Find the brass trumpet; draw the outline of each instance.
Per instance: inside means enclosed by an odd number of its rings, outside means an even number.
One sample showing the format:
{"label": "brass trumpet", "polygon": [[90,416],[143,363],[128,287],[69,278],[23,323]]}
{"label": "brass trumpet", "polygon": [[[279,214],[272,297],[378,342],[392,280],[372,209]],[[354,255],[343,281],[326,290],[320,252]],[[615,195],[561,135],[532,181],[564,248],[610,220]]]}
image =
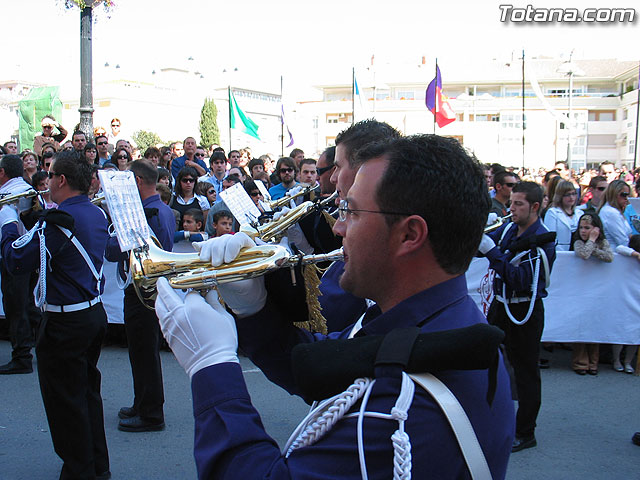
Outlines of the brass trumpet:
{"label": "brass trumpet", "polygon": [[133,250],[130,256],[130,270],[134,287],[138,296],[143,303],[149,307],[149,300],[154,300],[157,294],[156,283],[159,277],[169,277],[169,283],[173,288],[180,289],[191,288],[201,290],[208,290],[220,284],[259,277],[280,268],[292,267],[300,263],[301,265],[343,259],[342,249],[325,254],[313,255],[290,255],[285,247],[278,245],[265,245],[243,249],[233,262],[213,268],[210,263],[202,261],[197,253],[173,253],[162,250],[156,239],[152,237],[153,243]]}
{"label": "brass trumpet", "polygon": [[502,217],[498,217],[496,221],[492,224],[485,227],[484,232],[485,234],[493,231],[497,229],[503,225],[507,220],[511,219],[512,215],[512,212],[507,215]]}
{"label": "brass trumpet", "polygon": [[19,193],[11,195],[8,195],[0,199],[0,207],[16,203],[23,199],[32,198],[41,195],[49,193],[49,190],[38,191],[31,189],[24,192]]}
{"label": "brass trumpet", "polygon": [[332,195],[321,201],[316,202],[308,201],[302,203],[282,216],[277,220],[262,225],[252,224],[241,226],[240,231],[246,234],[253,239],[259,238],[265,242],[270,242],[276,240],[283,236],[287,229],[305,217],[313,212],[321,209],[330,204],[337,198],[338,193],[334,192]]}
{"label": "brass trumpet", "polygon": [[290,201],[301,196],[308,194],[320,188],[320,185],[308,185],[299,192],[293,195],[285,196],[277,200],[265,202],[265,204],[269,206],[271,210],[274,210],[281,207],[286,206],[290,203]]}

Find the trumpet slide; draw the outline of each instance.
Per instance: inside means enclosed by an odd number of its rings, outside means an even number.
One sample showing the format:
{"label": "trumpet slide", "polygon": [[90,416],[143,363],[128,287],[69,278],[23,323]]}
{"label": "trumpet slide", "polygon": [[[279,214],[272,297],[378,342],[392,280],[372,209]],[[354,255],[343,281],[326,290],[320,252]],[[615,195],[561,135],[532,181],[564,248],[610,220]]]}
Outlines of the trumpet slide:
{"label": "trumpet slide", "polygon": [[46,190],[38,191],[31,189],[24,192],[19,193],[5,196],[2,198],[0,198],[0,207],[16,203],[23,199],[32,198],[41,195],[49,193],[48,189]]}

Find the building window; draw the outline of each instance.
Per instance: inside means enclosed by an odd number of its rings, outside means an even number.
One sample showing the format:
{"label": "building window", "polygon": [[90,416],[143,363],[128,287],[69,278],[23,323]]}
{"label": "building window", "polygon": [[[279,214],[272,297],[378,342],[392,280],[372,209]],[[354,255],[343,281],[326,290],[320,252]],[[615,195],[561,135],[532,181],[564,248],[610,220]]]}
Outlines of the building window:
{"label": "building window", "polygon": [[500,116],[501,128],[509,128],[522,129],[522,113],[516,114],[503,114]]}
{"label": "building window", "polygon": [[475,117],[474,121],[481,122],[499,122],[500,118],[499,114],[476,114]]}
{"label": "building window", "polygon": [[319,120],[318,117],[314,117],[312,120],[312,128],[314,129],[318,129]]}
{"label": "building window", "polygon": [[615,121],[616,119],[615,110],[604,110],[600,111],[589,111],[588,118],[589,121],[594,121],[598,122],[603,121]]}
{"label": "building window", "polygon": [[402,100],[414,100],[415,98],[415,92],[413,91],[398,91],[397,95],[397,99]]}
{"label": "building window", "polygon": [[456,113],[456,120],[462,122],[464,121],[464,114],[462,113]]}
{"label": "building window", "polygon": [[628,154],[632,155],[635,154],[635,139],[630,139],[628,145]]}

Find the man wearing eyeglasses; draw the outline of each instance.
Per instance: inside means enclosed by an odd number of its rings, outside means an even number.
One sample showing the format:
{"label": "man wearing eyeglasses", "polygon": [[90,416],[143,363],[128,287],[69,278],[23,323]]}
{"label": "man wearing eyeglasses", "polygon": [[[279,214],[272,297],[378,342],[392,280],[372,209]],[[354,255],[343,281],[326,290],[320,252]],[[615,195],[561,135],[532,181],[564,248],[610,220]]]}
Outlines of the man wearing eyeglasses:
{"label": "man wearing eyeglasses", "polygon": [[100,135],[95,138],[98,155],[98,161],[100,166],[102,166],[106,163],[110,161],[112,155],[109,155],[108,148],[109,144],[108,139],[106,135]]}
{"label": "man wearing eyeglasses", "polygon": [[192,137],[188,137],[183,141],[184,155],[176,158],[172,161],[171,168],[172,176],[176,179],[179,172],[183,167],[187,166],[195,168],[199,176],[205,175],[207,168],[203,158],[196,157],[197,144],[195,139]]}
{"label": "man wearing eyeglasses", "polygon": [[506,171],[502,171],[495,174],[494,179],[494,183],[495,195],[492,199],[492,204],[490,213],[495,213],[499,217],[503,217],[507,215],[512,190],[519,180],[517,176],[511,172]]}
{"label": "man wearing eyeglasses", "polygon": [[276,172],[280,182],[279,184],[275,185],[268,190],[272,200],[276,200],[285,196],[286,192],[297,185],[296,179],[296,166],[294,160],[289,157],[281,157],[276,164]]}
{"label": "man wearing eyeglasses", "polygon": [[[34,138],[33,150],[38,156],[42,156],[42,146],[46,143],[51,143],[54,147],[56,151],[60,151],[60,144],[66,137],[68,133],[66,129],[56,121],[52,115],[43,116],[41,123],[42,133]],[[56,134],[54,129],[58,129]]]}
{"label": "man wearing eyeglasses", "polygon": [[[108,222],[103,211],[90,203],[87,195],[91,180],[91,169],[78,151],[64,151],[57,154],[49,172],[51,199],[59,206],[40,220],[40,234],[24,237],[16,244],[19,235],[15,216],[13,221],[2,221],[2,258],[13,275],[27,274],[40,269],[46,291],[43,301],[44,323],[39,332],[36,349],[39,384],[55,451],[64,462],[59,478],[109,478],[109,459],[104,429],[103,406],[100,391],[101,375],[97,366],[107,326],[107,317],[100,298],[104,288],[102,266],[108,237]],[[44,258],[39,254],[45,247],[48,253]]]}
{"label": "man wearing eyeglasses", "polygon": [[[343,238],[345,266],[339,285],[356,296],[373,299],[376,304],[345,330],[324,336],[293,327],[280,305],[268,298],[261,278],[220,285],[218,291],[203,298],[190,292],[184,301],[160,278],[156,305],[162,329],[177,358],[191,378],[196,424],[195,458],[200,478],[222,477],[303,478],[311,471],[319,478],[364,479],[367,470],[377,478],[394,478],[394,464],[414,478],[469,478],[469,472],[456,437],[435,400],[417,385],[409,394],[403,385],[402,360],[378,357],[372,370],[376,382],[359,402],[357,383],[322,416],[294,442],[285,457],[266,433],[247,392],[236,356],[237,332],[241,347],[270,379],[294,394],[305,394],[294,376],[290,350],[303,343],[309,350],[328,348],[329,339],[344,339],[340,347],[351,352],[358,341],[401,336],[409,331],[430,333],[487,323],[466,290],[465,272],[479,245],[490,204],[481,167],[454,139],[423,135],[371,144],[361,148],[351,162],[358,169],[351,187],[343,193],[339,219],[333,230]],[[435,374],[461,404],[486,460],[484,478],[504,479],[513,436],[513,409],[507,372],[495,348],[496,370],[455,370],[446,364]],[[248,237],[238,234],[202,245],[201,256],[218,265],[235,257],[241,246],[249,246]],[[322,381],[331,384],[334,372],[350,367],[337,361],[335,367],[327,367]],[[217,303],[218,292],[237,316],[237,322]],[[410,354],[412,342],[392,350]],[[409,415],[402,414],[402,405],[410,405]],[[399,450],[411,455],[410,466]],[[491,401],[487,400],[487,391],[495,392]],[[452,196],[466,201],[451,203]],[[353,354],[349,363],[360,363]],[[223,425],[226,435],[218,434]]]}

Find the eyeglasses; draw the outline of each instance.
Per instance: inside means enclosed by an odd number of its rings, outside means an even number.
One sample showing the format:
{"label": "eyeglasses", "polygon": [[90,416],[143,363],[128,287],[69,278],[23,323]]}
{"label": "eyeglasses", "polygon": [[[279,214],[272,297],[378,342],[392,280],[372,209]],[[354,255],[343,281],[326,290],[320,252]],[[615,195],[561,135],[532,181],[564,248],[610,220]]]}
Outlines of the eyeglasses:
{"label": "eyeglasses", "polygon": [[279,172],[282,173],[288,173],[293,172],[294,169],[289,167],[285,167],[287,168],[283,168],[279,169]]}
{"label": "eyeglasses", "polygon": [[366,210],[362,209],[350,209],[348,205],[348,200],[341,200],[339,204],[338,210],[339,216],[339,221],[344,222],[347,218],[347,214],[351,215],[355,212],[377,213],[387,215],[397,215],[408,216],[412,214],[401,212],[379,211]]}
{"label": "eyeglasses", "polygon": [[327,172],[328,171],[334,168],[335,165],[325,167],[317,168],[317,175],[320,176]]}
{"label": "eyeglasses", "polygon": [[55,175],[62,175],[60,174],[55,172],[49,171],[48,174],[49,179],[53,179]]}
{"label": "eyeglasses", "polygon": [[106,145],[109,143],[105,141],[103,142],[99,142],[96,144],[100,146],[102,145]]}
{"label": "eyeglasses", "polygon": [[195,181],[195,179],[193,178],[185,178],[181,179],[181,182],[186,183],[194,183]]}
{"label": "eyeglasses", "polygon": [[625,198],[629,197],[630,193],[628,192],[620,192],[620,194],[619,195]]}
{"label": "eyeglasses", "polygon": [[597,187],[595,188],[599,191],[605,191],[607,187]]}

